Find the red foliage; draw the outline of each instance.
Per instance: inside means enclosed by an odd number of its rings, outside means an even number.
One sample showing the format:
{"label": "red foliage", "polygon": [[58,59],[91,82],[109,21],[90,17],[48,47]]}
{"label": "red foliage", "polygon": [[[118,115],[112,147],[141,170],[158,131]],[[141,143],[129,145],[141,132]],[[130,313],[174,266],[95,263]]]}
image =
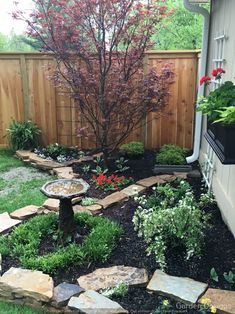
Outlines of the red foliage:
{"label": "red foliage", "polygon": [[[26,20],[28,24],[28,34],[41,42],[45,50],[54,52],[56,60],[56,69],[50,77],[58,87],[67,88],[69,96],[73,98],[79,107],[86,122],[90,132],[96,143],[102,150],[105,156],[127,138],[131,131],[136,128],[149,112],[160,110],[166,105],[169,94],[169,85],[173,79],[173,73],[169,66],[165,65],[158,73],[151,69],[148,74],[144,73],[144,51],[152,47],[151,38],[164,17],[169,14],[163,0],[155,0],[143,2],[136,0],[34,0],[36,8],[27,20],[22,12],[15,12],[14,17]],[[84,128],[79,132],[79,136],[84,135],[86,129]]]}

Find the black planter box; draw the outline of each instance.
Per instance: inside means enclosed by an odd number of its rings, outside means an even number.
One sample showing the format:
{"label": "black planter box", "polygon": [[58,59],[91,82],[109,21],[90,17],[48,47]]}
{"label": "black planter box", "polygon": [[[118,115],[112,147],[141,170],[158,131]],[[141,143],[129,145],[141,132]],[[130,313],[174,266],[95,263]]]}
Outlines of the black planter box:
{"label": "black planter box", "polygon": [[224,125],[220,123],[212,123],[208,122],[207,127],[207,131],[205,135],[205,137],[208,142],[218,157],[222,164],[235,164],[235,124],[229,125]]}

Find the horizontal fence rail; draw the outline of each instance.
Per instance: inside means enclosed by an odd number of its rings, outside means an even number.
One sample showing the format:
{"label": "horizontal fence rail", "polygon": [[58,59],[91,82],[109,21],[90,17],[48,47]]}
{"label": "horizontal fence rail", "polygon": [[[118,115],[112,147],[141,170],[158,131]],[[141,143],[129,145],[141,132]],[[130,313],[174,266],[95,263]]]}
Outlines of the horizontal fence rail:
{"label": "horizontal fence rail", "polygon": [[[79,109],[68,96],[62,95],[48,78],[45,69],[48,64],[54,63],[53,54],[35,53],[0,53],[0,146],[7,146],[7,141],[5,135],[11,121],[13,119],[20,121],[29,119],[36,123],[42,131],[42,144],[45,145],[56,142],[70,146],[77,146],[83,149],[94,147],[94,143],[93,138],[81,139],[76,136],[76,130],[80,127],[84,126],[84,119]],[[192,148],[194,114],[197,86],[197,78],[199,51],[150,51],[146,52],[145,58],[146,72],[150,68],[158,69],[166,63],[170,65],[175,74],[175,79],[170,89],[171,94],[166,108],[164,114],[160,116],[155,113],[150,113],[146,119],[147,124],[144,124],[138,129],[132,132],[127,141],[133,140],[144,141],[146,148],[152,149],[156,149],[160,147],[164,144],[171,143],[188,148]]]}

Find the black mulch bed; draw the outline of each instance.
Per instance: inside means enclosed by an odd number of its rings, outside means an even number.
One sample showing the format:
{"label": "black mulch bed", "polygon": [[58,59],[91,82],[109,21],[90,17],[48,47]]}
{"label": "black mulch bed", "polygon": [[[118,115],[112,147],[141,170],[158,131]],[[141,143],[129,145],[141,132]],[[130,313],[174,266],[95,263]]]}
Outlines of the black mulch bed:
{"label": "black mulch bed", "polygon": [[[127,166],[131,167],[126,171],[122,173],[115,173],[120,176],[124,175],[127,178],[132,177],[134,182],[135,182],[141,179],[154,175],[153,170],[155,162],[156,152],[150,150],[146,150],[144,155],[139,158],[131,159],[127,157],[128,161]],[[94,185],[91,182],[92,176],[95,174],[91,172],[87,174],[84,174],[82,168],[86,165],[90,165],[91,169],[95,169],[96,165],[94,162],[90,161],[88,162],[84,162],[81,164],[73,164],[73,172],[81,174],[79,175],[91,185],[91,187],[88,191],[87,196],[101,199],[116,191],[104,191],[100,189],[95,189]],[[115,160],[121,157],[118,152],[114,152],[116,153],[110,158],[109,163],[109,172],[105,175],[113,175],[116,169],[115,164]]]}
{"label": "black mulch bed", "polygon": [[[218,207],[215,205],[207,208],[207,211],[212,214],[212,228],[207,230],[205,248],[201,259],[194,258],[189,261],[185,260],[183,254],[179,250],[173,249],[169,249],[167,253],[167,265],[168,263],[167,273],[176,276],[189,277],[199,281],[206,282],[212,287],[230,290],[234,289],[223,278],[223,273],[231,270],[235,270],[235,240],[222,219]],[[136,205],[133,199],[104,211],[103,215],[111,219],[119,222],[124,228],[124,234],[118,246],[113,253],[109,260],[105,263],[94,263],[82,268],[72,267],[68,268],[66,272],[62,271],[57,273],[54,278],[56,283],[63,281],[75,282],[78,277],[93,271],[98,268],[103,267],[108,267],[116,265],[121,265],[146,268],[151,276],[158,267],[153,255],[147,257],[145,252],[146,246],[142,239],[137,237],[136,233],[133,228],[132,219]],[[128,294],[124,297],[114,299],[118,302],[132,313],[151,313],[159,304],[161,298],[149,293],[143,288],[132,288]],[[198,313],[197,310],[188,308],[181,311],[183,305],[172,302],[178,313]],[[213,282],[210,278],[210,270],[214,266],[220,278],[219,283]],[[194,188],[197,193],[201,190],[199,182],[195,183]]]}
{"label": "black mulch bed", "polygon": [[[168,267],[166,271],[168,274],[176,276],[189,277],[199,281],[208,283],[210,287],[220,288],[230,290],[235,288],[230,286],[223,278],[223,273],[231,270],[235,270],[235,240],[222,219],[219,210],[216,205],[207,208],[207,211],[212,214],[212,228],[207,230],[205,246],[202,259],[193,258],[186,262],[181,250],[169,249],[167,253],[167,261]],[[99,262],[95,262],[83,267],[70,266],[57,272],[53,277],[55,285],[64,282],[76,283],[79,276],[89,273],[98,268],[117,265],[121,265],[146,268],[150,277],[158,267],[153,255],[147,256],[145,252],[146,246],[143,240],[139,238],[134,230],[132,220],[136,205],[132,199],[107,209],[103,213],[104,216],[119,222],[124,227],[124,233],[117,247],[107,262],[103,263]],[[116,297],[115,300],[132,313],[153,313],[163,298],[147,292],[145,288],[131,288],[128,294],[123,297]],[[153,175],[154,152],[146,152],[144,159],[129,161],[134,165],[134,170],[131,170],[126,174],[133,177],[136,182],[139,179]],[[179,303],[172,301],[172,304],[177,313],[198,313],[198,309],[191,309]],[[201,192],[201,183],[198,178],[190,181],[196,195],[199,196]],[[3,260],[3,272],[13,266],[19,266],[17,262],[7,259]],[[220,279],[218,283],[214,282],[210,279],[210,271],[213,266],[216,270]],[[101,198],[100,191],[97,191],[97,195],[92,192],[89,196]],[[45,246],[45,252],[50,248]],[[74,168],[80,173],[79,168]],[[48,238],[48,242],[52,241]],[[84,175],[84,179],[87,179]],[[44,245],[46,240],[44,239]]]}

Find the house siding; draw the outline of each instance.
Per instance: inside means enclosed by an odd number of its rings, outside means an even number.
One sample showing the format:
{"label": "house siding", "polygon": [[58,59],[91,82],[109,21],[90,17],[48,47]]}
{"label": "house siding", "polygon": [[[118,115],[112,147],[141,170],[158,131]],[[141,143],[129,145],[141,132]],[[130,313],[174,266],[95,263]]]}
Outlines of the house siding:
{"label": "house siding", "polygon": [[[226,71],[224,78],[224,80],[231,80],[235,82],[235,29],[235,0],[212,0],[211,19],[210,35],[208,59],[208,64],[207,73],[210,73],[214,66],[212,61],[214,57],[215,45],[214,38],[224,31],[226,35],[225,49],[224,53],[225,61],[224,67]],[[215,154],[215,171],[213,176],[212,187],[223,217],[235,237],[235,165],[222,165]],[[202,135],[200,158],[200,162],[203,163],[208,144]],[[203,134],[204,136],[206,129],[206,119],[203,120]],[[234,140],[234,146],[235,144],[235,138]]]}

